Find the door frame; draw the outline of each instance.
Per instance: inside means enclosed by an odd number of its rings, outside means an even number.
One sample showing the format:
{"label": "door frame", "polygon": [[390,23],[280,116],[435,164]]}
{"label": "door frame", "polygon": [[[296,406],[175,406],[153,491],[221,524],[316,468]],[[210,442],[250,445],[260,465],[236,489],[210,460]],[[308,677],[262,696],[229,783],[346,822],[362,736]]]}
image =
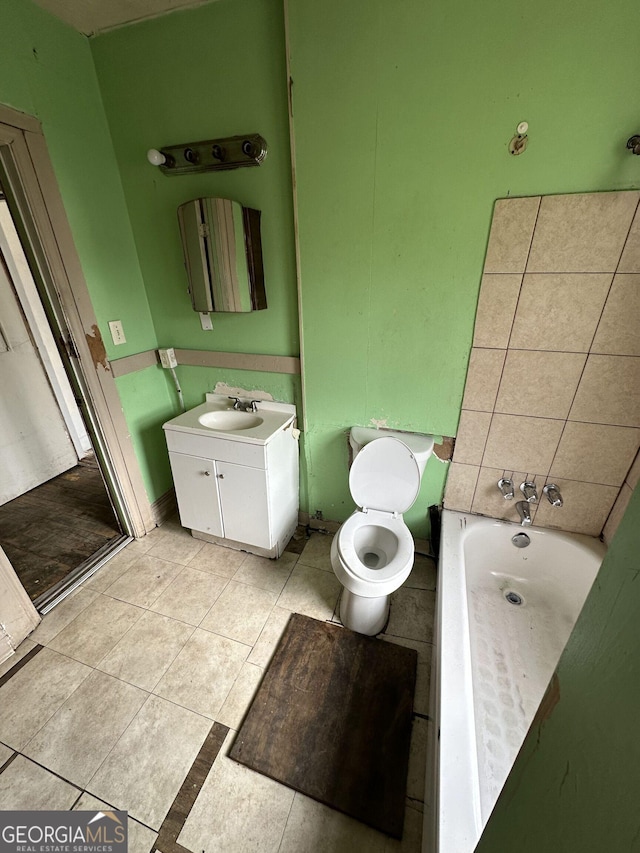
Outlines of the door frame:
{"label": "door frame", "polygon": [[140,538],[156,526],[122,408],[120,397],[103,342],[40,123],[36,118],[0,104],[0,170],[10,209],[17,215],[15,224],[27,244],[22,246],[36,269],[32,269],[36,283],[46,291],[42,298],[55,334],[61,329],[66,352],[61,348],[61,354],[70,373],[70,379],[78,385],[94,446],[125,531],[132,536]]}

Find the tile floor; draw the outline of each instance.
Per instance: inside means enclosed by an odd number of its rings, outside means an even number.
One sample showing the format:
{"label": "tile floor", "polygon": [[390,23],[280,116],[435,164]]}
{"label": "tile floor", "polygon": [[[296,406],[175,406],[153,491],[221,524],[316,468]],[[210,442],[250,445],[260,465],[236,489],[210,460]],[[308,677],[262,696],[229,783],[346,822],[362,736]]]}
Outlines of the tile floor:
{"label": "tile floor", "polygon": [[[0,687],[0,809],[94,809],[105,805],[129,811],[130,853],[205,853],[266,853],[419,852],[421,845],[432,633],[435,598],[435,567],[430,559],[418,556],[410,579],[393,597],[390,621],[382,639],[415,648],[419,656],[404,838],[400,843],[232,761],[226,754],[292,611],[336,622],[339,585],[328,560],[331,536],[313,533],[300,554],[288,551],[276,562],[195,540],[175,522],[169,522],[144,539],[133,542],[47,616],[10,661],[0,666],[0,677],[32,650],[40,650]],[[165,844],[165,825],[192,766],[212,731],[224,741],[185,820],[180,821],[177,838]]]}

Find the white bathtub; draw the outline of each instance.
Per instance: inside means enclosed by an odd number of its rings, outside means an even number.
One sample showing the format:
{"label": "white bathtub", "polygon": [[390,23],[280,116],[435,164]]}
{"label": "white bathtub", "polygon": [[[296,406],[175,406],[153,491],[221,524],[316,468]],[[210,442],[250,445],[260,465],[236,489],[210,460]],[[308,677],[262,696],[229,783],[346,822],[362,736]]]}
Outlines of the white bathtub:
{"label": "white bathtub", "polygon": [[[425,849],[442,853],[472,853],[523,741],[602,561],[606,548],[594,538],[530,527],[444,510],[442,522],[432,693],[436,732],[440,731],[439,743],[434,737],[429,773],[435,794],[425,832]],[[530,537],[530,545],[519,550],[510,539],[521,531]],[[509,591],[522,598],[520,605],[507,602]]]}

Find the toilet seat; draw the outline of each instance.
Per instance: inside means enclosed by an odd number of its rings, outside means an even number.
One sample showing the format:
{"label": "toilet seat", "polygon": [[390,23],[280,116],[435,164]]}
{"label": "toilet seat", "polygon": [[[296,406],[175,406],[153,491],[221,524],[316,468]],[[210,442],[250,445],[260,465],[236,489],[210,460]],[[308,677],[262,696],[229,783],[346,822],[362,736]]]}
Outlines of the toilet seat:
{"label": "toilet seat", "polygon": [[401,514],[411,507],[417,498],[420,489],[421,473],[417,460],[410,448],[397,437],[383,437],[365,445],[354,459],[349,475],[349,488],[356,505],[364,510],[370,509],[388,513]]}
{"label": "toilet seat", "polygon": [[[386,595],[398,588],[412,569],[414,556],[414,543],[412,535],[402,519],[389,513],[372,510],[366,512],[356,511],[344,522],[336,535],[336,545],[343,575],[340,579],[344,585],[354,593],[367,597]],[[397,545],[395,556],[384,566],[378,569],[366,566],[360,559],[355,546],[355,536],[360,527],[369,526],[384,527],[394,535]]]}

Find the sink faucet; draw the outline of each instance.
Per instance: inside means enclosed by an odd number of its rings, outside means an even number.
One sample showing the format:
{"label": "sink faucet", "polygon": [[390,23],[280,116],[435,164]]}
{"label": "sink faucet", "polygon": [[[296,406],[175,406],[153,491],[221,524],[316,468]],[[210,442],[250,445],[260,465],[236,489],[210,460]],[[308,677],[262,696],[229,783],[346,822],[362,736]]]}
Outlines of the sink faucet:
{"label": "sink faucet", "polygon": [[234,401],[233,409],[238,411],[247,412],[257,412],[257,404],[259,401],[255,400],[247,401],[243,401],[237,397],[229,396],[228,398]]}
{"label": "sink faucet", "polygon": [[530,509],[528,501],[520,501],[515,504],[517,510],[520,517],[520,522],[522,526],[526,526],[531,525],[531,516]]}
{"label": "sink faucet", "polygon": [[535,482],[530,481],[526,481],[521,484],[520,489],[526,501],[530,503],[537,503],[538,497]]}

